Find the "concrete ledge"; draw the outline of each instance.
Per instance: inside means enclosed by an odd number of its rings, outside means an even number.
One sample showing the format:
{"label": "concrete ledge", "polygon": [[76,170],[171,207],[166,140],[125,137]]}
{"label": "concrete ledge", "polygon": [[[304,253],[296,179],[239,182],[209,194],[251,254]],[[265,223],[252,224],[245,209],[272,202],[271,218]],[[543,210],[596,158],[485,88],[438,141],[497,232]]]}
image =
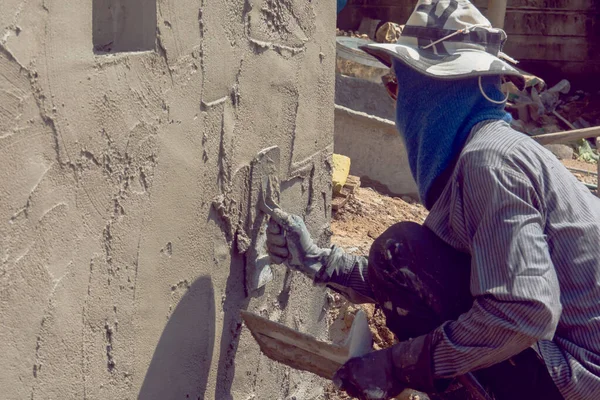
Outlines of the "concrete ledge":
{"label": "concrete ledge", "polygon": [[395,118],[395,104],[388,94],[387,91],[381,82],[375,83],[364,79],[338,74],[336,73],[335,104],[375,116],[388,119],[393,121]]}
{"label": "concrete ledge", "polygon": [[417,198],[417,186],[411,174],[405,147],[393,121],[350,109],[336,104],[335,111],[334,152],[351,157],[351,165],[350,174],[360,176],[365,176],[386,186],[391,194],[400,196],[407,195]]}

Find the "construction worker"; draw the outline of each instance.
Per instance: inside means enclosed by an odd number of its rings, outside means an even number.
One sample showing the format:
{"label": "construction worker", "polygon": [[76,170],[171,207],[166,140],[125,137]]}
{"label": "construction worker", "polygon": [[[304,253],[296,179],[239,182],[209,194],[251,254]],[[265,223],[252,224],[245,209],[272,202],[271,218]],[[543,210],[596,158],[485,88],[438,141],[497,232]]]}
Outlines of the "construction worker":
{"label": "construction worker", "polygon": [[336,289],[354,303],[377,302],[400,343],[348,361],[337,373],[333,381],[350,394],[361,399],[389,399],[408,387],[431,394],[442,393],[455,378],[470,376],[497,399],[600,399],[600,201],[570,174],[554,156],[529,137],[510,128],[510,117],[504,110],[505,95],[501,92],[501,76],[520,82],[521,76],[501,51],[507,34],[493,27],[468,0],[420,0],[407,23],[397,44],[373,44],[362,48],[394,70],[396,78],[385,81],[396,102],[396,125],[405,143],[412,173],[422,202],[430,212],[423,226],[405,221],[392,226],[375,241],[367,258],[344,253],[339,247],[317,248],[300,217],[277,210],[269,224],[267,242],[272,259],[310,276],[315,283]]}

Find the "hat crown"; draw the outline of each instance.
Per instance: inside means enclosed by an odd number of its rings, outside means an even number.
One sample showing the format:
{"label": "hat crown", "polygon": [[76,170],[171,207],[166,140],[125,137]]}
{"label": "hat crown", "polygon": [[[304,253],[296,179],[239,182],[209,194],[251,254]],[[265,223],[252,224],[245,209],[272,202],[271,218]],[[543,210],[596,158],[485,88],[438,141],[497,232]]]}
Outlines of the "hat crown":
{"label": "hat crown", "polygon": [[501,51],[507,36],[504,30],[493,28],[491,24],[469,0],[419,0],[407,22],[400,38],[397,43],[422,49],[426,48],[435,54],[448,55],[460,50],[470,49],[484,51],[497,56]]}

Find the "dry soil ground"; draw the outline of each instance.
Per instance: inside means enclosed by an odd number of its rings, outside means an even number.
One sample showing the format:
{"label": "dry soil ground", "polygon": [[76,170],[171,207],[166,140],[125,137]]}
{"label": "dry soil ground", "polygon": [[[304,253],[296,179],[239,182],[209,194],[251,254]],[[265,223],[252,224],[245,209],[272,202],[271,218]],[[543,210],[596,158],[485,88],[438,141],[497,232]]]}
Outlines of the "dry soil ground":
{"label": "dry soil ground", "polygon": [[589,171],[589,173],[574,171],[571,172],[581,181],[587,183],[593,184],[597,184],[597,175],[596,177],[597,169],[597,165],[581,161],[575,160],[562,160],[564,165],[569,168],[573,168],[581,170]]}

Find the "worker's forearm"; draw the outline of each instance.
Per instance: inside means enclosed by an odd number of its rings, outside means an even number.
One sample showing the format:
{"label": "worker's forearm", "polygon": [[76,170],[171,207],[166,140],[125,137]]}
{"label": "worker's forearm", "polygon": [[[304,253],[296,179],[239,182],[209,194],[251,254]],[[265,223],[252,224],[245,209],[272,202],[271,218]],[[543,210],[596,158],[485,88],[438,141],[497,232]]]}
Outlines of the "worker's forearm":
{"label": "worker's forearm", "polygon": [[488,367],[504,361],[530,347],[540,339],[552,337],[561,311],[541,302],[536,301],[526,302],[501,302],[491,298],[480,298],[475,301],[472,309],[455,321],[449,321],[434,331],[435,343],[433,354],[435,378],[451,378],[476,370]]}
{"label": "worker's forearm", "polygon": [[368,279],[368,261],[367,257],[352,255],[344,252],[340,247],[333,246],[329,261],[326,267],[315,278],[315,283],[325,284],[329,287],[345,296],[350,301],[355,304],[366,303],[374,303],[373,294]]}

